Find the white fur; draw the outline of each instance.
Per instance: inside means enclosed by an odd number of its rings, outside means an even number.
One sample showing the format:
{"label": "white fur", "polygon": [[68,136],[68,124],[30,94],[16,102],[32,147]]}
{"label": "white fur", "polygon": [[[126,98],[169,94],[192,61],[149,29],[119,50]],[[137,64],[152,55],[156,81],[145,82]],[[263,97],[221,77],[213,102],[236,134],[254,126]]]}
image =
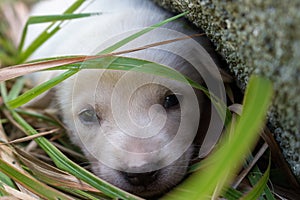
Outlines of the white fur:
{"label": "white fur", "polygon": [[[197,94],[198,102],[193,90],[186,84],[156,76],[135,72],[96,70],[84,70],[68,79],[56,88],[57,98],[63,119],[69,130],[70,136],[74,143],[80,146],[90,161],[94,173],[100,177],[123,189],[145,197],[161,194],[173,187],[181,181],[185,175],[194,150],[192,143],[198,128],[202,98],[202,94]],[[170,15],[149,1],[141,0],[97,0],[87,6],[84,12],[102,12],[102,15],[83,19],[73,20],[65,25],[60,32],[44,44],[30,59],[68,55],[86,55],[96,53],[144,27],[152,25],[165,19]],[[201,83],[203,81],[189,63],[184,61],[182,57],[193,60],[195,49],[187,40],[176,43],[129,54],[127,56],[145,59],[169,66],[180,71]],[[158,29],[147,34],[120,49],[127,49],[141,46],[182,36],[181,34],[173,31]],[[146,172],[159,169],[159,174],[154,182],[146,186],[139,186],[131,185],[119,171],[138,173]],[[38,4],[33,11],[33,14],[52,14],[61,12],[66,5],[70,5],[72,1],[62,0],[56,0]],[[164,98],[169,92],[177,94],[183,97],[180,101],[180,108],[165,110],[161,105]],[[100,118],[98,123],[87,125],[82,123],[79,118],[79,113],[92,107]],[[194,32],[179,20],[164,27],[189,34]],[[200,54],[195,55],[206,65],[214,65],[206,52],[201,50]],[[29,31],[30,38],[26,41],[26,47],[42,28],[37,26]],[[163,147],[169,145],[169,149],[163,151]],[[34,80],[36,85],[42,80]]]}

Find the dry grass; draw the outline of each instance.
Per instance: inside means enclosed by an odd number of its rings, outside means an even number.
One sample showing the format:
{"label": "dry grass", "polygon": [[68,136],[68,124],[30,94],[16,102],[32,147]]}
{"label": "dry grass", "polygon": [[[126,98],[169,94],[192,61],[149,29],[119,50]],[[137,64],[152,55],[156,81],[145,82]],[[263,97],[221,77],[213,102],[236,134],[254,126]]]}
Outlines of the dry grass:
{"label": "dry grass", "polygon": [[[1,137],[5,142],[14,141],[18,147],[16,149],[17,153],[14,154],[12,150],[4,145],[0,146],[1,153],[0,157],[10,162],[20,160],[28,165],[35,166],[41,166],[43,170],[35,168],[36,173],[43,178],[43,176],[49,179],[52,177],[51,181],[56,181],[60,187],[66,185],[85,190],[95,192],[95,190],[87,185],[83,184],[75,178],[60,171],[56,171],[46,164],[52,164],[51,160],[32,140],[32,138],[25,137],[24,131],[22,127],[18,126],[8,112],[1,109],[0,113],[2,124],[0,127],[0,133]],[[17,44],[24,22],[28,15],[28,6],[37,0],[27,0],[25,1],[5,1],[0,3],[0,68],[16,64]],[[299,184],[291,172],[283,157],[279,148],[271,132],[266,128],[262,135],[261,141],[257,146],[255,152],[256,158],[250,165],[258,164],[262,169],[266,168],[268,150],[267,152],[267,145],[272,153],[272,168],[273,172],[272,186],[279,199],[280,195],[290,199],[298,199],[300,188]],[[77,150],[71,150],[75,147],[70,146],[66,140],[62,123],[48,110],[35,110],[30,113],[44,114],[44,119],[32,115],[24,114],[25,119],[37,129],[59,148],[78,162],[82,163],[87,162],[82,155],[77,153]],[[239,99],[240,95],[235,86],[229,85],[227,88],[227,92],[232,104],[231,108],[233,112],[238,112],[239,108],[238,104],[241,103]],[[29,199],[28,195],[34,198],[34,195],[22,186],[18,184],[19,192],[9,187],[4,190],[10,195],[23,199]],[[242,170],[235,181],[236,186],[242,187],[247,190],[250,184],[243,179],[249,174],[249,167]],[[14,85],[14,81],[8,81],[7,85],[9,89]],[[50,167],[55,173],[48,172]],[[25,138],[20,141],[16,141],[17,138]],[[35,158],[46,161],[42,163]],[[55,179],[57,176],[61,177],[61,180]],[[0,97],[0,104],[4,103]],[[14,155],[19,155],[18,159]],[[21,170],[21,165],[18,166]]]}

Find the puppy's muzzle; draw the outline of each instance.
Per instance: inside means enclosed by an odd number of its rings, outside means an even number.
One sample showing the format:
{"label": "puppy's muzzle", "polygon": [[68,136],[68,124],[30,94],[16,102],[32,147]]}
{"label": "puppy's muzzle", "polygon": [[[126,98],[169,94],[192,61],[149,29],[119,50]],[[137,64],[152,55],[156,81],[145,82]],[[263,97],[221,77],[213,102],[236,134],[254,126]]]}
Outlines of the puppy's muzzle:
{"label": "puppy's muzzle", "polygon": [[124,178],[129,183],[132,185],[137,186],[146,186],[151,184],[156,181],[159,173],[159,169],[158,171],[154,171],[142,173],[135,173],[121,172],[121,174]]}

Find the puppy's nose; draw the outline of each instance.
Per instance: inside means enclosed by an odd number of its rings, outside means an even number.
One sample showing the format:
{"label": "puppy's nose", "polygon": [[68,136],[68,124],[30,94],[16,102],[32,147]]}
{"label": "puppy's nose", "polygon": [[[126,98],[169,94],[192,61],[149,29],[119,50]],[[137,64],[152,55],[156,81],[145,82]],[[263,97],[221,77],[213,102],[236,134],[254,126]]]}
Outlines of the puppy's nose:
{"label": "puppy's nose", "polygon": [[132,185],[137,186],[141,185],[146,186],[152,183],[157,179],[158,171],[151,171],[153,172],[139,173],[132,173],[122,172],[122,174],[127,181]]}

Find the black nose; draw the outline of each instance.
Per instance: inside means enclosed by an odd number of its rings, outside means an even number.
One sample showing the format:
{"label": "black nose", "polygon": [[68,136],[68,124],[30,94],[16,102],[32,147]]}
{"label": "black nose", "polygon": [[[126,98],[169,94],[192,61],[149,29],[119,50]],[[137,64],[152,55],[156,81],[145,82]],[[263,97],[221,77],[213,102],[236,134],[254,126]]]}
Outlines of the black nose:
{"label": "black nose", "polygon": [[122,172],[122,174],[127,181],[132,185],[137,186],[141,185],[146,186],[152,183],[157,179],[158,171],[150,171],[152,172],[140,173],[132,173]]}

